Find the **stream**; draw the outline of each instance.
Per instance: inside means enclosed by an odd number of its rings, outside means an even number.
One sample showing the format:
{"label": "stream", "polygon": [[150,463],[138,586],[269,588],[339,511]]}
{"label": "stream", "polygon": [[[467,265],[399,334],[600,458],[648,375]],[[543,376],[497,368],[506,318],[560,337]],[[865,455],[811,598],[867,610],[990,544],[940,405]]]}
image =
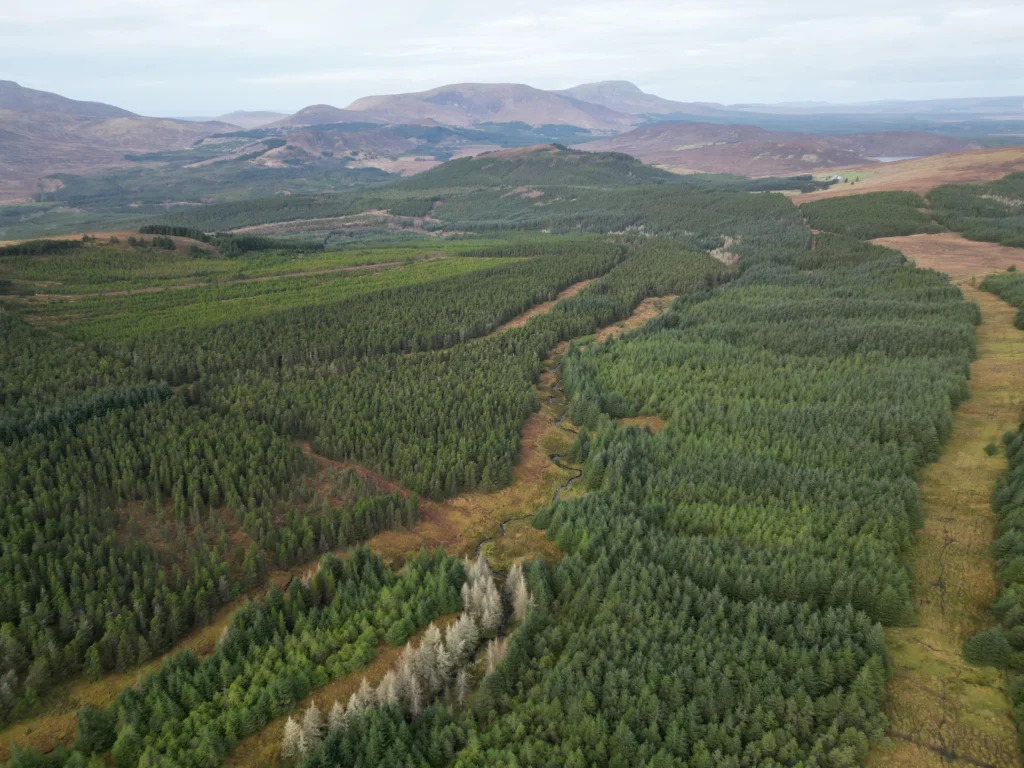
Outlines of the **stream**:
{"label": "stream", "polygon": [[[558,501],[562,492],[570,488],[583,474],[583,470],[562,465],[561,460],[561,454],[551,454],[547,457],[555,466],[576,473],[555,489],[552,499],[552,503]],[[536,512],[526,514],[507,518],[499,523],[499,535],[485,538],[480,541],[474,551],[474,556],[479,556],[482,548],[485,544],[503,537],[507,535],[506,524],[534,518]],[[568,405],[554,425],[564,431],[574,435],[578,434],[578,430],[562,425],[568,414]],[[561,378],[549,388],[552,393],[559,391],[561,384]],[[561,365],[561,361],[549,370],[550,373],[555,373]],[[548,399],[549,404],[554,404],[554,393]]]}

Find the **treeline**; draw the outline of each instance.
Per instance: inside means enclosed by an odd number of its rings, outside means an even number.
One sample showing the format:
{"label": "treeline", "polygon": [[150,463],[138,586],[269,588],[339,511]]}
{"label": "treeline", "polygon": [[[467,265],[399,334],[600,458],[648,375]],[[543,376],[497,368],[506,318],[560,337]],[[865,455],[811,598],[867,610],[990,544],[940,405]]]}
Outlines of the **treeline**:
{"label": "treeline", "polygon": [[32,240],[12,245],[0,246],[0,257],[11,256],[33,256],[67,252],[81,248],[85,245],[85,241],[81,240],[61,239],[63,240]]}
{"label": "treeline", "polygon": [[517,187],[522,185],[549,186],[611,187],[658,183],[680,183],[682,177],[643,163],[630,155],[614,152],[593,152],[553,148],[549,151],[520,151],[489,153],[480,156],[455,159],[407,179],[395,183],[392,188],[413,191],[460,188]]}
{"label": "treeline", "polygon": [[923,233],[933,234],[943,231],[943,227],[936,223],[930,215],[922,212],[928,205],[917,193],[901,191],[886,191],[844,196],[804,203],[800,208],[812,228],[822,231],[847,235],[855,238],[867,240],[878,237],[901,236]]}
{"label": "treeline", "polygon": [[517,457],[521,425],[536,406],[533,385],[541,362],[558,342],[584,335],[627,316],[647,296],[686,291],[726,280],[731,270],[707,255],[684,252],[671,243],[651,242],[635,247],[627,259],[575,297],[559,302],[550,313],[533,318],[523,327],[444,350],[398,355],[376,355],[353,361],[321,359],[318,364],[288,365],[268,376],[258,369],[203,378],[196,386],[197,397],[214,407],[245,407],[250,415],[274,426],[279,433],[310,441],[316,453],[335,459],[353,460],[380,472],[419,494],[439,499],[466,489],[492,490],[508,484]]}
{"label": "treeline", "polygon": [[[894,252],[825,236],[816,250],[813,272],[804,267],[805,251],[779,251],[740,263],[743,277],[721,288],[695,286],[671,310],[639,331],[599,345],[571,346],[563,361],[572,419],[583,427],[572,453],[583,465],[589,494],[542,509],[535,521],[567,554],[556,566],[531,570],[532,609],[511,643],[507,659],[474,696],[468,711],[455,715],[434,707],[410,723],[387,711],[368,714],[349,738],[332,738],[305,766],[366,765],[372,760],[431,765],[720,766],[859,763],[887,725],[881,710],[888,664],[881,626],[914,621],[902,555],[921,516],[913,474],[936,455],[951,426],[951,407],[965,397],[977,312],[937,273],[915,270]],[[661,415],[668,424],[658,432],[616,425],[617,416]]]}
{"label": "treeline", "polygon": [[1024,248],[1024,172],[1014,172],[997,181],[980,184],[959,184],[941,185],[932,189],[927,195],[935,219],[950,229],[959,232],[971,240],[999,243],[1006,246]]}
{"label": "treeline", "polygon": [[417,628],[460,607],[459,590],[465,579],[461,563],[439,551],[432,555],[420,552],[398,575],[363,548],[343,560],[326,557],[309,580],[293,580],[284,593],[275,586],[263,600],[250,602],[234,615],[225,636],[211,655],[199,661],[190,651],[174,655],[134,686],[125,690],[106,711],[88,707],[80,711],[77,740],[70,756],[62,749],[46,757],[29,752],[13,758],[8,766],[66,766],[87,764],[88,756],[109,753],[117,768],[143,766],[215,768],[244,737],[264,727],[271,719],[292,711],[296,703],[331,680],[356,672],[375,658],[379,642],[401,646]]}
{"label": "treeline", "polygon": [[1008,462],[1008,472],[997,480],[992,497],[992,507],[999,519],[992,551],[996,564],[996,580],[1001,590],[990,606],[999,623],[996,627],[971,637],[964,645],[964,656],[970,663],[994,666],[1011,670],[1009,693],[1018,730],[1020,747],[1024,750],[1024,422],[1016,430],[1006,433],[1002,442]]}
{"label": "treeline", "polygon": [[989,275],[984,278],[980,285],[981,289],[992,293],[1013,306],[1018,308],[1018,312],[1015,318],[1015,327],[1024,331],[1024,273],[1018,273],[1015,267],[1011,267],[1007,272]]}
{"label": "treeline", "polygon": [[[485,249],[480,255],[508,256],[539,252],[543,255],[437,280],[417,282],[392,289],[364,292],[331,302],[323,302],[236,321],[134,335],[128,342],[103,344],[103,351],[137,368],[145,378],[164,379],[174,384],[197,380],[201,375],[230,370],[256,370],[290,375],[290,369],[333,365],[336,373],[344,372],[361,358],[444,348],[485,334],[542,301],[553,299],[559,291],[574,283],[604,274],[623,256],[623,246],[584,239],[578,242],[561,241],[544,249],[528,243],[518,247]],[[192,297],[181,291],[159,298],[160,302],[181,302]],[[150,306],[158,299],[147,296],[122,301]],[[301,288],[292,277],[282,289]],[[203,308],[198,308],[194,320],[200,319]]]}

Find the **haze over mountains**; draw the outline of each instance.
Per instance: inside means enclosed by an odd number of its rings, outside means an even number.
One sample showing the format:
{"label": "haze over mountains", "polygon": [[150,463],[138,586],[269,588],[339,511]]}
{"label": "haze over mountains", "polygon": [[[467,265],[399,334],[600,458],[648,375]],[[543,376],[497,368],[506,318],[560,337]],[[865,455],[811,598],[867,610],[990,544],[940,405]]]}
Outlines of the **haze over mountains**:
{"label": "haze over mountains", "polygon": [[416,93],[365,96],[342,108],[326,104],[311,105],[290,116],[277,112],[232,112],[210,122],[143,117],[115,106],[74,100],[0,80],[0,199],[22,199],[61,183],[49,177],[56,173],[83,173],[135,163],[156,164],[165,159],[153,154],[197,148],[196,162],[181,165],[199,172],[214,162],[246,163],[266,169],[316,167],[325,172],[325,160],[409,175],[453,157],[507,147],[556,142],[588,149],[620,151],[671,170],[739,173],[745,175],[785,175],[869,163],[876,157],[915,156],[961,151],[988,144],[1024,143],[1024,98],[962,99],[846,105],[813,104],[743,105],[674,101],[651,94],[624,80],[592,83],[550,92],[521,84],[460,83]]}

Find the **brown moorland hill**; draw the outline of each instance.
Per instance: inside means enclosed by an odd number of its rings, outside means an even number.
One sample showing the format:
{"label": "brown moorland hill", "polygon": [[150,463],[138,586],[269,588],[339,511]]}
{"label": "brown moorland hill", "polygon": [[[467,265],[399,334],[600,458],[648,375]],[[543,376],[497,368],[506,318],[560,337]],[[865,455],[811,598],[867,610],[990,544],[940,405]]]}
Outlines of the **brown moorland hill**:
{"label": "brown moorland hill", "polygon": [[467,127],[486,122],[522,122],[532,125],[556,124],[571,125],[598,131],[624,131],[638,123],[638,118],[568,96],[519,84],[496,84],[464,83],[444,86],[418,93],[370,96],[356,99],[347,110],[371,114],[395,123],[416,123],[428,118],[447,125]]}
{"label": "brown moorland hill", "polygon": [[666,122],[643,126],[617,136],[581,145],[576,148],[597,151],[619,151],[676,172],[733,173],[748,176],[792,175],[818,170],[871,163],[874,157],[925,155],[976,148],[977,144],[964,140],[917,132],[890,132],[829,136],[772,131],[749,125],[725,125],[699,122],[691,123]]}
{"label": "brown moorland hill", "polygon": [[236,126],[217,122],[205,122],[143,117],[110,105],[77,101],[53,94],[25,88],[3,80],[0,84],[0,187],[0,201],[22,200],[41,188],[41,180],[49,174],[64,172],[77,173],[128,164],[125,154],[183,149],[209,134],[236,130]]}
{"label": "brown moorland hill", "polygon": [[614,137],[579,145],[575,148],[590,151],[614,151],[629,154],[645,162],[679,173],[730,173],[753,177],[807,173],[811,170],[862,163],[866,158],[850,150],[832,145],[826,137],[774,132],[748,125],[723,125],[704,123],[660,123],[641,127]]}
{"label": "brown moorland hill", "polygon": [[937,185],[951,183],[977,183],[999,179],[1011,172],[1024,170],[1024,145],[957,152],[888,163],[876,163],[836,170],[840,172],[866,172],[866,176],[855,184],[838,184],[824,191],[800,195],[800,202],[854,194],[861,194],[878,191],[906,190],[924,194]]}

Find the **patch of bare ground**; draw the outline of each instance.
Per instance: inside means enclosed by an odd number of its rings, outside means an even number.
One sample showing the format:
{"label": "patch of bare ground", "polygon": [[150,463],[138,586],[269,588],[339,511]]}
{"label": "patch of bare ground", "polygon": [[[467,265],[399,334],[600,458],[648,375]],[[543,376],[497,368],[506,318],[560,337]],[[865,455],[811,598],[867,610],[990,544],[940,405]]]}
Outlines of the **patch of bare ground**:
{"label": "patch of bare ground", "polygon": [[919,267],[933,269],[947,274],[954,278],[973,275],[980,277],[991,272],[1002,271],[1014,264],[1019,269],[1024,269],[1024,249],[968,240],[956,233],[937,234],[923,234],[900,237],[876,238],[873,243],[901,251]]}
{"label": "patch of bare ground", "polygon": [[523,326],[532,317],[549,312],[558,301],[578,295],[581,291],[600,278],[592,278],[574,284],[563,290],[552,300],[535,305],[525,312],[493,330],[492,334]]}
{"label": "patch of bare ground", "polygon": [[637,426],[646,429],[652,433],[655,434],[665,427],[667,424],[666,420],[659,416],[639,416],[621,419],[616,423],[621,427]]}
{"label": "patch of bare ground", "polygon": [[918,626],[886,629],[886,639],[892,655],[893,669],[886,712],[891,724],[891,747],[873,750],[866,764],[871,768],[920,768],[946,766],[1008,767],[1021,765],[1004,675],[994,668],[970,666],[961,656],[962,644],[968,637],[994,623],[988,606],[997,592],[990,550],[996,520],[990,506],[990,492],[996,477],[1006,470],[1005,459],[987,456],[983,447],[1017,424],[1024,404],[1024,334],[1012,325],[1016,310],[993,295],[974,289],[962,277],[959,281],[967,299],[981,305],[982,325],[977,329],[978,357],[971,367],[971,396],[955,411],[952,434],[939,461],[923,469],[918,479],[925,520],[908,557],[913,577],[912,595],[919,617]]}
{"label": "patch of bare ground", "polygon": [[888,163],[879,163],[841,170],[828,169],[828,173],[842,175],[844,171],[868,171],[871,175],[853,184],[836,184],[828,189],[817,192],[795,195],[798,202],[879,191],[906,190],[924,194],[937,185],[951,183],[973,183],[996,180],[1014,171],[1024,170],[1024,146],[1015,146],[957,152]]}
{"label": "patch of bare ground", "polygon": [[655,317],[666,311],[678,296],[671,295],[659,297],[650,297],[642,301],[627,319],[598,331],[593,337],[595,341],[604,341],[640,327]]}

